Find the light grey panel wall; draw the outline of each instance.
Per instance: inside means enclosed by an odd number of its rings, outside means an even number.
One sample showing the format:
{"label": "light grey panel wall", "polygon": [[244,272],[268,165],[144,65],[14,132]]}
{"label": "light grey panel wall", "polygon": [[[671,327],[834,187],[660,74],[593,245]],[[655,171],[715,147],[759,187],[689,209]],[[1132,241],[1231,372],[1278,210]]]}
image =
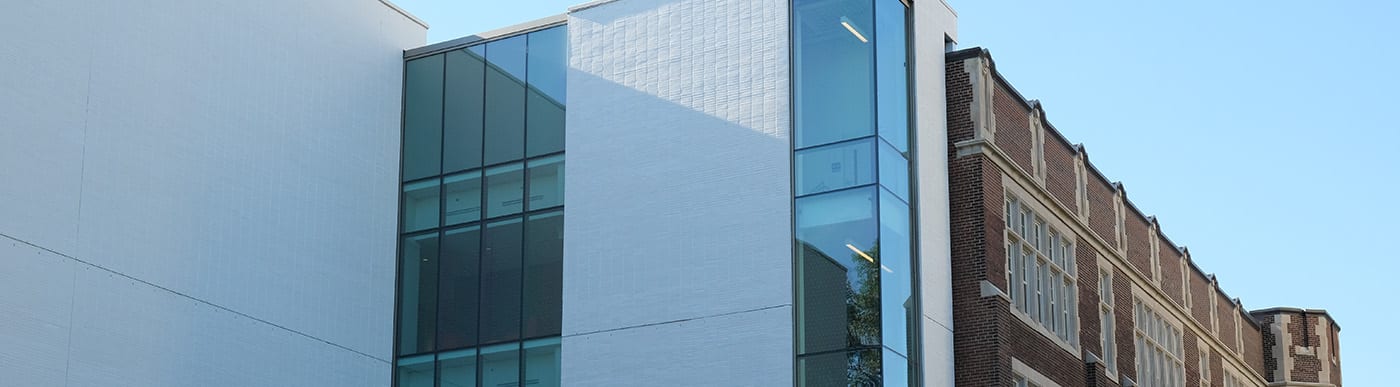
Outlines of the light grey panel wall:
{"label": "light grey panel wall", "polygon": [[69,338],[76,263],[64,257],[12,239],[0,237],[0,376],[0,384],[19,386],[62,386],[65,382],[69,349]]}
{"label": "light grey panel wall", "polygon": [[389,381],[389,368],[384,363],[317,339],[277,329],[269,329],[266,322],[255,320],[90,266],[80,266],[77,271],[72,307],[73,319],[68,386],[386,386]]}
{"label": "light grey panel wall", "polygon": [[[0,122],[0,224],[0,234],[61,254],[84,270],[111,273],[146,288],[125,298],[107,298],[129,284],[79,277],[75,306],[114,307],[160,319],[122,315],[114,311],[74,315],[75,334],[101,332],[89,341],[116,345],[73,352],[68,374],[72,383],[101,380],[103,368],[122,366],[113,377],[132,385],[191,384],[183,375],[214,374],[229,376],[224,384],[275,385],[386,383],[391,342],[402,50],[424,43],[425,28],[378,0],[242,1],[176,1],[18,0],[0,16]],[[270,372],[256,368],[292,360],[301,369],[347,373],[350,366],[382,369],[320,379],[296,379],[303,371]],[[73,291],[74,285],[36,279],[23,284],[41,294]],[[158,341],[159,334],[203,334],[206,329],[224,329],[220,338],[190,337],[190,343]],[[34,308],[25,294],[5,292],[0,303]],[[30,357],[29,351],[0,345],[0,356]],[[13,338],[17,331],[0,329],[0,341]],[[7,253],[0,260],[20,259]]]}
{"label": "light grey panel wall", "polygon": [[[789,356],[772,356],[769,351],[753,350],[756,344],[790,342],[792,317],[790,308],[781,307],[743,313],[585,335],[565,337],[563,343],[565,354],[565,385],[588,386],[792,386],[791,370],[793,359]],[[572,354],[587,354],[600,358],[588,367],[569,365],[580,360]],[[601,360],[609,364],[604,367],[596,367]]]}
{"label": "light grey panel wall", "polygon": [[[713,380],[716,370],[695,364],[726,364],[734,380],[765,380],[764,385],[791,384],[792,269],[787,8],[786,0],[623,0],[573,11],[569,18],[571,48],[566,143],[568,148],[563,316],[563,380],[565,385],[642,385],[634,366],[644,364],[669,380]],[[758,330],[766,332],[718,349],[668,347],[671,355],[690,350],[693,363],[644,361],[637,357],[657,353],[656,342],[608,338],[669,336],[678,343]],[[630,353],[629,362],[619,362],[613,353]],[[608,345],[582,345],[597,340]]]}
{"label": "light grey panel wall", "polygon": [[82,163],[82,155],[91,36],[88,26],[93,10],[76,1],[19,0],[6,2],[0,16],[0,36],[8,37],[0,41],[0,183],[0,232],[56,250],[72,253],[75,249]]}
{"label": "light grey panel wall", "polygon": [[945,67],[945,37],[956,38],[956,14],[944,2],[936,1],[917,1],[913,9],[915,80],[914,90],[916,105],[918,169],[920,275],[922,318],[924,382],[930,386],[953,386],[952,306],[948,160]]}

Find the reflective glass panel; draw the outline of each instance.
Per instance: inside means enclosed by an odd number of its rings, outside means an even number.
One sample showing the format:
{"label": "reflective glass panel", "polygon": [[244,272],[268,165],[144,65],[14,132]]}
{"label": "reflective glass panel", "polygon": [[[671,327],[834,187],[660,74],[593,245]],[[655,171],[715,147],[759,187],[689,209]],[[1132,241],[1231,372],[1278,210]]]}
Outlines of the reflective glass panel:
{"label": "reflective glass panel", "polygon": [[440,213],[439,186],[439,179],[433,179],[405,184],[403,189],[402,206],[402,222],[403,232],[411,232],[434,228],[438,226]]}
{"label": "reflective glass panel", "polygon": [[799,266],[799,354],[827,351],[863,345],[878,346],[880,339],[880,312],[878,252],[875,187],[864,187],[805,197],[796,200],[796,232]]}
{"label": "reflective glass panel", "polygon": [[407,237],[402,241],[401,250],[399,288],[398,292],[400,313],[399,330],[400,355],[428,352],[434,350],[434,338],[437,306],[438,258],[439,241],[436,233],[426,235]]}
{"label": "reflective glass panel", "polygon": [[563,205],[564,195],[564,155],[558,155],[529,161],[529,196],[529,209],[533,211]]}
{"label": "reflective glass panel", "polygon": [[880,234],[881,248],[879,252],[881,275],[882,333],[884,346],[902,355],[909,355],[909,348],[916,348],[909,340],[913,338],[908,335],[911,326],[916,326],[917,320],[911,288],[913,277],[910,261],[912,246],[912,240],[910,236],[910,211],[907,205],[897,199],[888,191],[880,190]]}
{"label": "reflective glass panel", "polygon": [[880,351],[876,350],[862,350],[847,352],[837,352],[818,355],[800,356],[798,360],[798,380],[797,385],[801,387],[824,387],[847,386],[858,387],[873,386],[882,386],[882,377]]}
{"label": "reflective glass panel", "polygon": [[909,181],[909,162],[903,154],[884,141],[879,141],[879,172],[880,184],[891,191],[896,196],[907,203],[909,199],[910,186]]}
{"label": "reflective glass panel", "polygon": [[561,326],[560,318],[562,293],[563,211],[529,216],[526,222],[524,266],[525,270],[523,304],[524,313],[523,336],[529,338],[560,335]]}
{"label": "reflective glass panel", "polygon": [[538,387],[560,387],[560,338],[552,338],[525,342],[523,345],[525,353],[525,376],[524,385]]}
{"label": "reflective glass panel", "polygon": [[397,387],[434,387],[434,364],[432,355],[414,357],[399,359],[397,363],[398,382]]}
{"label": "reflective glass panel", "polygon": [[477,359],[475,348],[461,351],[443,353],[439,355],[439,365],[440,369],[439,378],[440,386],[447,387],[476,387]]}
{"label": "reflective glass panel", "polygon": [[482,387],[509,387],[520,386],[519,349],[519,343],[514,343],[487,347],[481,349],[482,365]]}
{"label": "reflective glass panel", "polygon": [[524,170],[522,162],[503,166],[490,168],[485,171],[487,212],[487,217],[492,218],[521,212],[523,208]]}
{"label": "reflective glass panel", "polygon": [[905,13],[907,9],[899,0],[875,0],[877,84],[878,96],[878,134],[901,152],[908,151],[908,126],[909,122],[908,101],[908,71],[906,65],[907,52],[905,22]]}
{"label": "reflective glass panel", "polygon": [[530,33],[528,37],[529,48],[528,63],[528,82],[530,86],[527,97],[527,124],[526,155],[532,157],[564,150],[564,130],[565,86],[567,63],[567,30],[562,26]]}
{"label": "reflective glass panel", "polygon": [[405,65],[405,74],[402,163],[403,163],[402,180],[408,181],[436,175],[440,172],[441,160],[443,81],[444,59],[441,54],[409,61]]}
{"label": "reflective glass panel", "polygon": [[480,167],[482,159],[482,143],[483,139],[485,63],[482,55],[468,50],[458,50],[446,53],[446,65],[443,121],[444,131],[443,168],[446,173]]}
{"label": "reflective glass panel", "polygon": [[911,365],[908,359],[901,354],[892,351],[887,347],[883,352],[882,362],[883,380],[883,386],[888,387],[914,387],[915,385],[913,378],[911,378],[912,372]]}
{"label": "reflective glass panel", "polygon": [[522,276],[522,219],[516,218],[488,224],[483,237],[482,262],[482,286],[480,330],[480,342],[484,344],[516,340],[520,339]]}
{"label": "reflective glass panel", "polygon": [[436,346],[440,349],[452,349],[473,346],[477,343],[478,300],[480,284],[479,266],[480,262],[480,227],[476,225],[444,232],[440,257],[441,265],[440,269],[438,326],[439,332]]}
{"label": "reflective glass panel", "polygon": [[481,171],[477,170],[445,177],[443,181],[445,200],[444,223],[449,226],[481,220],[481,192],[482,188]]}
{"label": "reflective glass panel", "polygon": [[486,52],[488,63],[486,70],[485,132],[484,147],[484,165],[490,165],[522,158],[524,150],[526,87],[525,80],[526,37],[524,35],[487,43]]}
{"label": "reflective glass panel", "polygon": [[861,137],[874,134],[874,24],[871,0],[793,0],[793,13],[795,73],[794,79],[796,119],[795,143],[798,149],[806,147]]}
{"label": "reflective glass panel", "polygon": [[802,150],[795,152],[797,196],[830,191],[873,183],[875,178],[874,138],[846,142]]}
{"label": "reflective glass panel", "polygon": [[529,33],[528,38],[528,83],[546,97],[557,102],[561,105],[565,103],[566,79],[568,48],[567,27],[560,26]]}

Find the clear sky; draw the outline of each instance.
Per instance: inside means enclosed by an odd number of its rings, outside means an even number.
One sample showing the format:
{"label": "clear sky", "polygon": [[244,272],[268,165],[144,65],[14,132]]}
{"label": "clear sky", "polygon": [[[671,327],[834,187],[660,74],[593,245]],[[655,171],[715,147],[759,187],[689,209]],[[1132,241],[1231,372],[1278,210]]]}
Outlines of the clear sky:
{"label": "clear sky", "polygon": [[[1342,326],[1344,381],[1353,386],[1390,386],[1400,337],[1396,324],[1400,275],[1400,114],[1392,96],[1400,85],[1400,1],[1151,1],[1091,0],[1067,2],[977,0],[949,0],[960,16],[960,47],[980,46],[990,49],[1001,73],[1026,97],[1041,100],[1050,121],[1072,141],[1085,144],[1092,162],[1111,179],[1123,182],[1131,200],[1146,213],[1156,216],[1174,242],[1190,247],[1197,265],[1218,275],[1223,289],[1250,309],[1287,306],[1328,309]],[[524,1],[394,0],[430,24],[429,42],[441,41],[561,13],[584,0],[534,0]]]}

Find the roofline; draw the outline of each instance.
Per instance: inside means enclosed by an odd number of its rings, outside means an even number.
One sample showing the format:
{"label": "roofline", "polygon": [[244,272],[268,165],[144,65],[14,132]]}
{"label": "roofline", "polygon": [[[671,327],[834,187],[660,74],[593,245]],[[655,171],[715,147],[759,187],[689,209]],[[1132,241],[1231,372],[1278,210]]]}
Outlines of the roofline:
{"label": "roofline", "polygon": [[1251,311],[1248,313],[1253,314],[1275,314],[1288,313],[1311,314],[1319,314],[1326,315],[1331,323],[1337,330],[1341,330],[1340,323],[1339,325],[1334,317],[1325,309],[1315,309],[1291,307],[1273,307],[1269,308]]}
{"label": "roofline", "polygon": [[416,48],[409,49],[404,51],[404,60],[413,59],[462,48],[471,45],[493,40],[497,40],[522,34],[566,24],[567,20],[567,13],[551,16],[468,36]]}
{"label": "roofline", "polygon": [[426,22],[422,20],[388,0],[377,0],[382,4],[397,12],[411,21],[421,26],[425,29],[429,29],[430,27]]}

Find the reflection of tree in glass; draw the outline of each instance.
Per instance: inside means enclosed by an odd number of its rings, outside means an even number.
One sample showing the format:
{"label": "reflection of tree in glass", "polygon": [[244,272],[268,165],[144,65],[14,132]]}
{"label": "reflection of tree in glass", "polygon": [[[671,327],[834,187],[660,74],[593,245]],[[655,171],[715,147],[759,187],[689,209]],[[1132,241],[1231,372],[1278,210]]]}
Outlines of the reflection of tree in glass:
{"label": "reflection of tree in glass", "polygon": [[873,345],[873,350],[864,350],[852,353],[849,361],[847,375],[850,386],[881,386],[881,365],[879,342],[881,336],[880,303],[879,264],[866,258],[880,257],[878,240],[870,249],[863,251],[864,255],[852,253],[850,258],[854,264],[859,283],[859,289],[850,289],[849,282],[847,287],[848,323],[848,346],[854,348],[869,348]]}

